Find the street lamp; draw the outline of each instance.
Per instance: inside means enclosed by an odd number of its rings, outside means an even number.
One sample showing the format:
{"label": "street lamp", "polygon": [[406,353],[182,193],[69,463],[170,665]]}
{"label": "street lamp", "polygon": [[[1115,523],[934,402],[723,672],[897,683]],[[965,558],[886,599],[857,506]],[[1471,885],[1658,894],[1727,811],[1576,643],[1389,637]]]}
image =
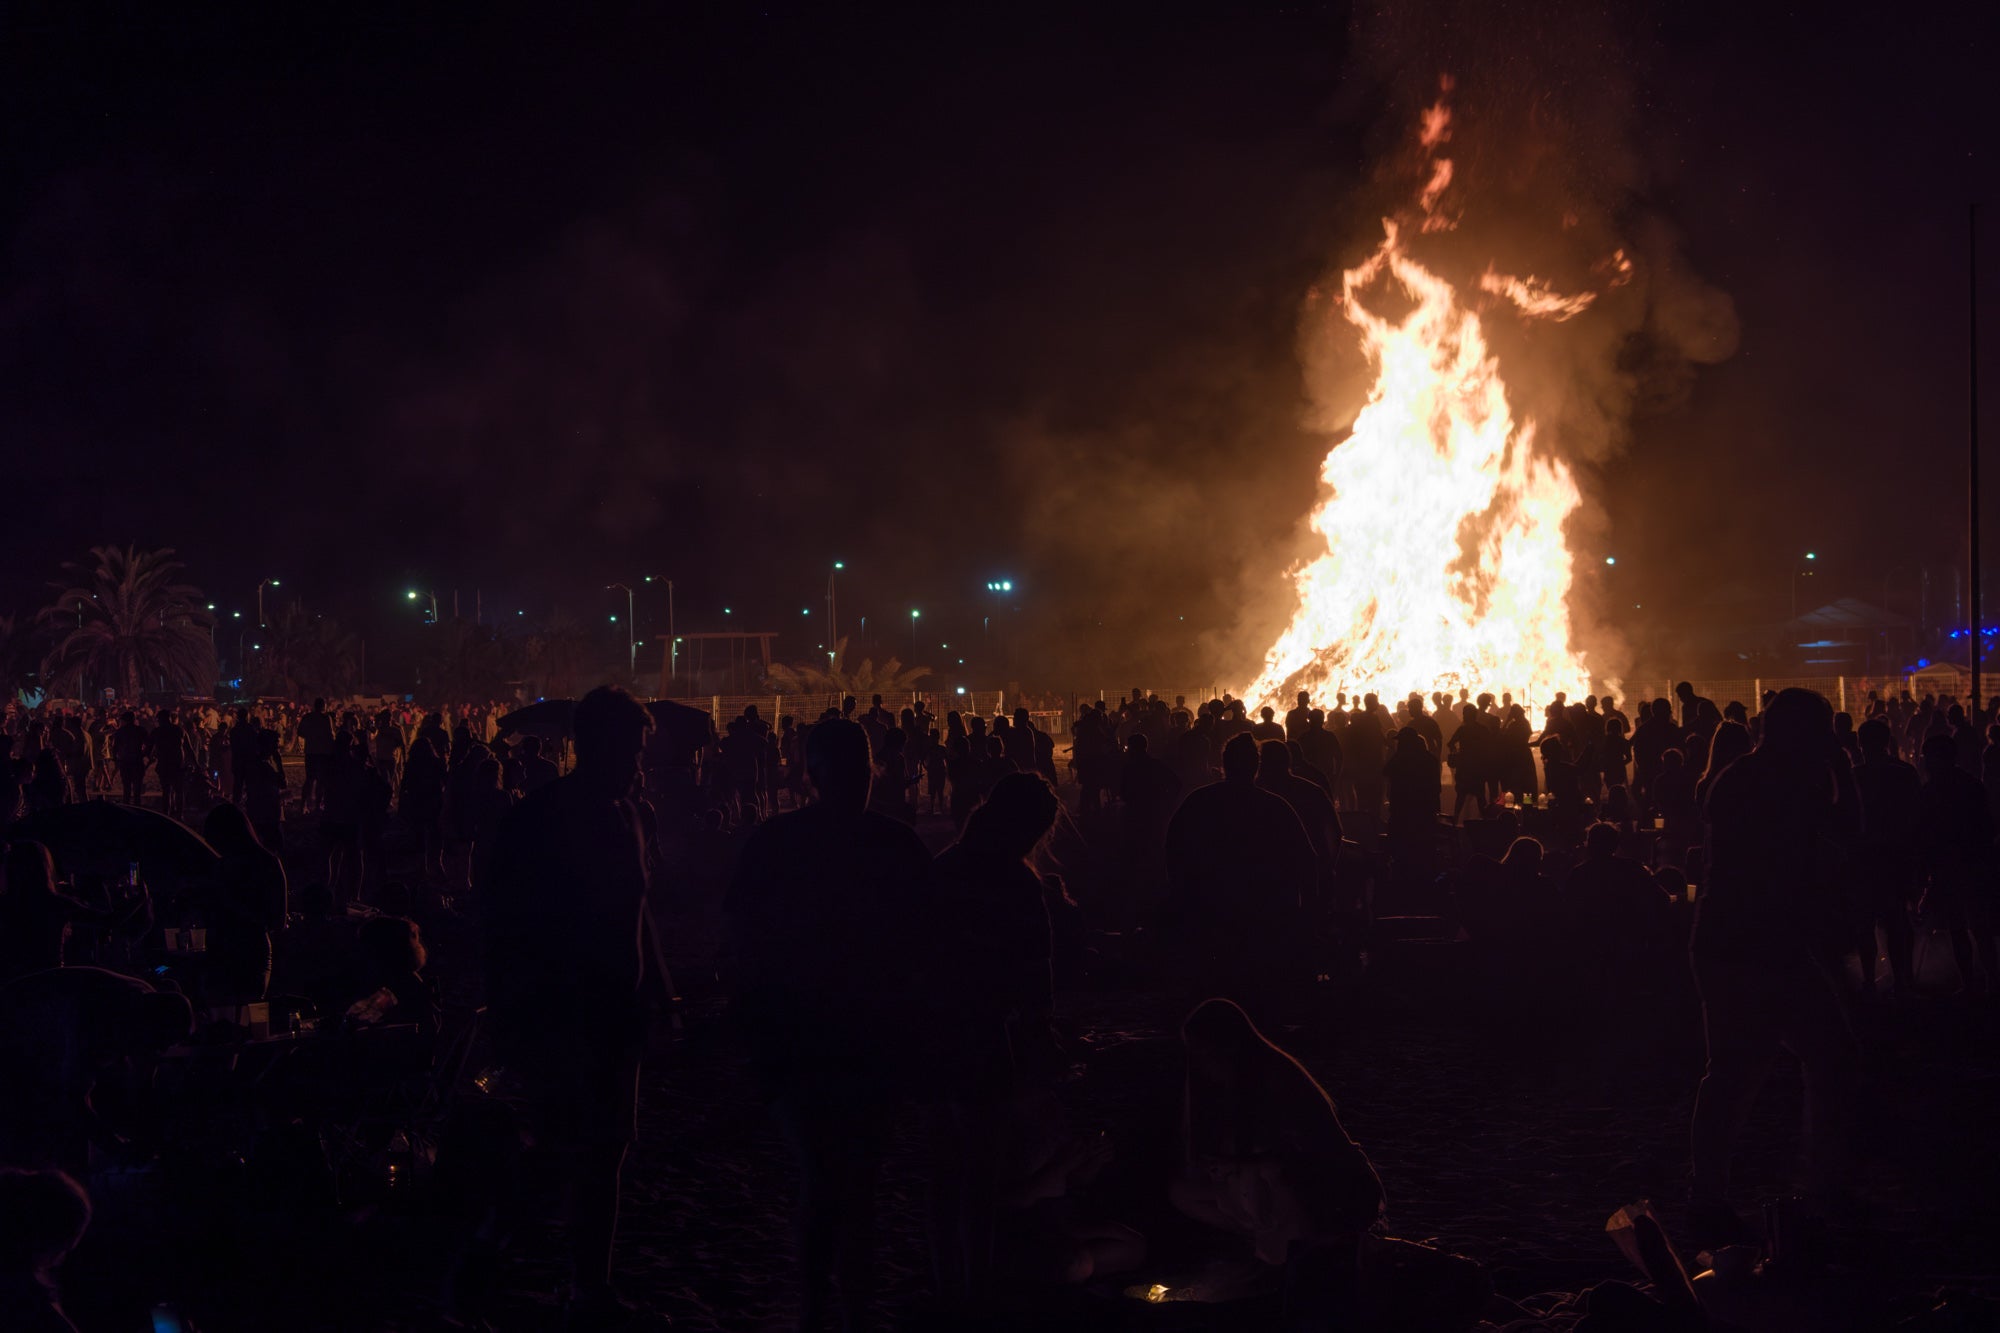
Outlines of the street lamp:
{"label": "street lamp", "polygon": [[[1791,598],[1791,618],[1796,621],[1798,617],[1797,602],[1798,580],[1803,577],[1812,577],[1814,570],[1810,567],[1803,570],[1795,569],[1789,581],[1789,587]],[[1804,553],[1805,562],[1816,563],[1816,552],[1808,551]]]}
{"label": "street lamp", "polygon": [[836,579],[838,573],[845,569],[844,561],[835,559],[829,572],[827,586],[828,622],[828,643],[837,643],[837,602]]}
{"label": "street lamp", "polygon": [[633,593],[630,587],[622,583],[614,583],[606,586],[606,590],[624,590],[628,595],[628,614],[626,620],[628,643],[628,675],[636,674],[636,646],[633,615],[634,609]]}
{"label": "street lamp", "polygon": [[674,579],[648,575],[643,578],[645,583],[663,582],[667,588],[668,611],[668,645],[666,650],[670,672],[668,694],[673,694],[677,680],[677,651],[680,640],[675,634],[675,586]]}
{"label": "street lamp", "polygon": [[912,645],[913,663],[917,652],[917,635],[920,613],[919,609],[912,609],[911,614]]}
{"label": "street lamp", "polygon": [[258,624],[261,629],[266,623],[263,598],[263,590],[266,586],[277,587],[281,585],[277,577],[262,579],[257,586],[257,596]]}
{"label": "street lamp", "polygon": [[437,595],[435,591],[421,592],[414,590],[406,591],[406,599],[415,602],[422,597],[428,597],[430,604],[430,623],[435,624],[438,620],[438,610]]}

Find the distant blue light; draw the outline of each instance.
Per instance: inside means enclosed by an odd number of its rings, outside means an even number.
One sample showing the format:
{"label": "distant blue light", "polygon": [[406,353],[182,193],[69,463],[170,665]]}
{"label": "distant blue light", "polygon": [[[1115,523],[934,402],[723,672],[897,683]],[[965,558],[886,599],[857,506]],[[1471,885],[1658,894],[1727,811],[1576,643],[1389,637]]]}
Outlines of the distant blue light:
{"label": "distant blue light", "polygon": [[1927,668],[1930,664],[1930,660],[1926,658],[1924,659],[1919,659],[1917,664],[1919,668]]}

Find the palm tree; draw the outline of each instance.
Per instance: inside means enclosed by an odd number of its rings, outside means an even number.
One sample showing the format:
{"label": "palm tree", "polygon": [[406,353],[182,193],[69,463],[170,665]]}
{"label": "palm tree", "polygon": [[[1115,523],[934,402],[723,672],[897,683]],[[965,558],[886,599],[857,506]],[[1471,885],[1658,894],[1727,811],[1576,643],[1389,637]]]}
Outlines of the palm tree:
{"label": "palm tree", "polygon": [[359,680],[359,639],[332,618],[308,615],[298,601],[282,607],[274,619],[261,632],[261,653],[252,674],[258,694],[273,693],[295,698],[318,696],[339,697],[354,694]]}
{"label": "palm tree", "polygon": [[147,551],[132,547],[103,546],[92,549],[94,567],[65,563],[72,581],[53,583],[58,598],[37,619],[57,637],[42,666],[51,686],[80,691],[82,681],[118,687],[123,698],[136,699],[149,687],[206,694],[213,686],[216,662],[212,639],[213,620],[197,587],[177,580],[184,567],[170,547]]}
{"label": "palm tree", "polygon": [[831,660],[826,665],[810,662],[792,665],[776,664],[767,669],[765,685],[776,693],[808,695],[851,695],[862,697],[878,693],[888,696],[913,692],[921,680],[932,674],[928,667],[905,668],[893,655],[878,666],[869,658],[850,668],[846,660],[847,637],[836,640]]}

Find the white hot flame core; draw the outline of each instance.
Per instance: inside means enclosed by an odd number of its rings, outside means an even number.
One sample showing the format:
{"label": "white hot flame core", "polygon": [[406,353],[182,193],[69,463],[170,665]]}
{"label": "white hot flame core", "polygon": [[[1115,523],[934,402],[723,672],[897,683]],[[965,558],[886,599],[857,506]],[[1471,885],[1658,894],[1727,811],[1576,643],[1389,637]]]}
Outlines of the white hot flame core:
{"label": "white hot flame core", "polygon": [[[1560,459],[1538,451],[1534,421],[1515,417],[1479,317],[1453,286],[1410,256],[1402,225],[1385,218],[1383,240],[1369,258],[1344,274],[1337,308],[1359,334],[1376,379],[1349,437],[1329,451],[1320,476],[1329,490],[1310,519],[1327,550],[1292,573],[1300,606],[1244,696],[1254,704],[1287,699],[1297,688],[1402,697],[1411,691],[1508,690],[1539,701],[1562,689],[1580,697],[1590,680],[1583,655],[1573,650],[1567,600],[1574,570],[1562,529],[1582,500],[1571,471]],[[1533,277],[1517,278],[1487,271],[1479,287],[1512,303],[1525,318],[1565,321],[1587,309],[1595,295],[1563,296]],[[1420,200],[1419,232],[1451,229],[1456,221],[1437,211],[1452,178],[1449,163],[1434,154],[1450,137],[1450,112],[1441,102],[1424,113],[1420,138],[1433,160]],[[1378,315],[1361,298],[1386,289],[1390,299],[1375,302],[1405,313]],[[1618,254],[1613,286],[1629,275],[1630,262]]]}

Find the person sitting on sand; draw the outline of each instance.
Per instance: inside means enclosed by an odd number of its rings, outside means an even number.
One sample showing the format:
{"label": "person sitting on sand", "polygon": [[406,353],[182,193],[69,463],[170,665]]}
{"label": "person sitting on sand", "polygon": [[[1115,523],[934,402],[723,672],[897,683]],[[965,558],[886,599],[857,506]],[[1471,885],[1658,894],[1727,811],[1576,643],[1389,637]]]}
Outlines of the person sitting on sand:
{"label": "person sitting on sand", "polygon": [[1635,859],[1618,855],[1621,834],[1615,825],[1601,821],[1590,826],[1585,835],[1584,858],[1571,870],[1561,901],[1561,909],[1575,939],[1591,951],[1625,958],[1650,951],[1665,928],[1673,904],[1647,867]]}
{"label": "person sitting on sand", "polygon": [[350,989],[353,1000],[344,1010],[348,1019],[358,1025],[411,1024],[434,1036],[441,1020],[434,981],[422,975],[429,957],[417,923],[401,916],[377,916],[363,923],[357,934],[356,964]]}
{"label": "person sitting on sand", "polygon": [[1044,1091],[1018,1104],[997,1181],[1000,1209],[995,1249],[995,1267],[1007,1288],[1079,1285],[1104,1276],[1138,1269],[1146,1257],[1146,1239],[1132,1227],[1097,1214],[1080,1195],[1112,1159],[1114,1145],[1108,1132],[1078,1132],[1067,1124],[1055,1094]]}
{"label": "person sitting on sand", "polygon": [[1199,1004],[1182,1027],[1187,1059],[1183,1128],[1184,1163],[1170,1190],[1175,1207],[1191,1218],[1250,1239],[1260,1261],[1273,1266],[1290,1263],[1309,1250],[1333,1260],[1331,1267],[1352,1269],[1360,1237],[1378,1222],[1385,1202],[1380,1182],[1364,1151],[1347,1136],[1329,1096],[1297,1060],[1264,1037],[1238,1005],[1220,997]]}
{"label": "person sitting on sand", "polygon": [[[83,1171],[88,1165],[91,1146],[119,1143],[119,1127],[102,1116],[92,1099],[101,1081],[120,1086],[132,1081],[130,1063],[147,1059],[188,1035],[193,1013],[185,996],[157,992],[145,982],[95,967],[63,967],[30,974],[0,987],[0,1160],[18,1165],[55,1166]],[[129,1108],[129,1097],[114,1101],[113,1110]]]}

